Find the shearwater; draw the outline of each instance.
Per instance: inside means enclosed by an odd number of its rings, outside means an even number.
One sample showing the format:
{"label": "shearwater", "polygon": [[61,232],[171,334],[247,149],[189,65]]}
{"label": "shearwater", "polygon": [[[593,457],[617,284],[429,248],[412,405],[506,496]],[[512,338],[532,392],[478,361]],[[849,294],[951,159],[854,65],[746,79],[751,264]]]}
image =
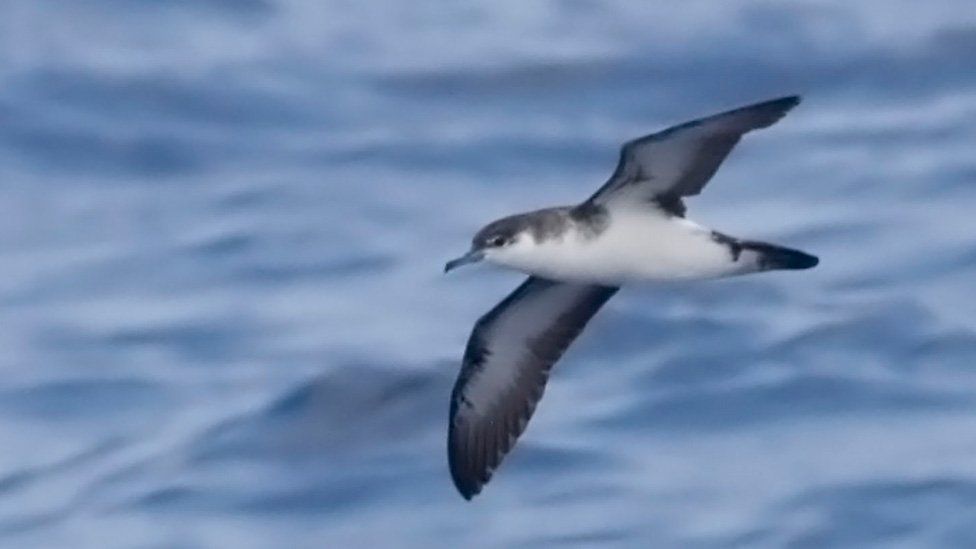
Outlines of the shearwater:
{"label": "shearwater", "polygon": [[708,279],[772,270],[814,268],[818,257],[779,245],[735,238],[687,220],[683,197],[698,195],[742,136],[751,130],[769,127],[799,103],[799,97],[791,96],[754,104],[682,124],[624,143],[617,167],[607,182],[582,204],[544,209],[506,217],[490,223],[475,234],[469,253],[446,264],[445,271],[482,260],[529,274],[527,280],[476,322],[465,349],[462,366],[451,396],[448,439],[448,461],[454,485],[467,500],[480,492],[524,429],[543,393],[550,369],[603,304],[626,282]]}

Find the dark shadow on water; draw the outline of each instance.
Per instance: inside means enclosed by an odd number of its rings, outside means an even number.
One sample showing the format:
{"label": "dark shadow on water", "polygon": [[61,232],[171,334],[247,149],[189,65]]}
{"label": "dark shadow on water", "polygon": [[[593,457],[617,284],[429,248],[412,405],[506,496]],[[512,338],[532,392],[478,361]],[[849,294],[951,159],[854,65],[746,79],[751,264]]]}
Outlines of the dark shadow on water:
{"label": "dark shadow on water", "polygon": [[426,434],[446,428],[447,400],[455,372],[445,367],[416,371],[400,371],[389,368],[355,364],[342,367],[320,378],[309,380],[253,414],[230,421],[216,427],[200,438],[193,452],[195,462],[231,458],[238,459],[311,460],[324,464],[337,459],[382,458],[383,453],[409,451]]}

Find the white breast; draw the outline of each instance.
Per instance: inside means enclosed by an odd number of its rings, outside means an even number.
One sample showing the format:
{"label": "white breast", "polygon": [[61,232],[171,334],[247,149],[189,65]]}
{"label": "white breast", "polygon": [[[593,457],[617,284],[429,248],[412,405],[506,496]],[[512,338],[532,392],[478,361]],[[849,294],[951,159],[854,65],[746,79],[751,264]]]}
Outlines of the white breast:
{"label": "white breast", "polygon": [[683,218],[665,216],[653,210],[612,211],[605,230],[596,235],[589,234],[583,228],[575,227],[561,238],[550,238],[538,243],[530,240],[515,246],[490,260],[522,271],[551,279],[611,285],[644,280],[682,280],[720,277],[735,274],[738,268],[727,246],[716,241],[709,230]]}

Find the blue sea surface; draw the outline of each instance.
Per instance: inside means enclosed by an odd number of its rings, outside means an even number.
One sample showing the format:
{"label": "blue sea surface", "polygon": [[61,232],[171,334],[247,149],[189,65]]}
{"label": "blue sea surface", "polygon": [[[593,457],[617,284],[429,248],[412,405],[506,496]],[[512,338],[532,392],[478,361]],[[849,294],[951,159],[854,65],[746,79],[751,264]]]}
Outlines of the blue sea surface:
{"label": "blue sea surface", "polygon": [[[481,3],[311,0],[3,0],[0,14],[0,546],[122,548],[439,547],[976,548],[976,10],[970,0],[596,2],[581,0]],[[442,275],[443,262],[465,250],[475,229],[504,214],[583,200],[610,175],[620,142],[688,119],[792,92],[805,101],[777,126],[746,137],[702,196],[689,200],[689,217],[730,234],[798,247],[822,258],[816,270],[770,273],[721,281],[628,287],[608,304],[558,366],[528,431],[481,495],[465,503],[449,481],[445,449],[448,397],[472,323],[522,280],[515,274],[479,267]]]}

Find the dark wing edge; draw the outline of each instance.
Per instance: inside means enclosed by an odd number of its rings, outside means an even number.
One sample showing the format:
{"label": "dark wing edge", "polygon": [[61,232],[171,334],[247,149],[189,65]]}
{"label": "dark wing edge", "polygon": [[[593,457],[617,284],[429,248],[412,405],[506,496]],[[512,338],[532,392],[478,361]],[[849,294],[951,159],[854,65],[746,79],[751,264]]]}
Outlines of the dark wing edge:
{"label": "dark wing edge", "polygon": [[[698,195],[745,132],[772,126],[801,101],[800,95],[792,95],[745,106],[670,127],[662,131],[631,140],[622,146],[617,166],[609,179],[584,204],[602,204],[617,191],[637,183],[652,182],[651,194],[647,198],[673,214],[684,216],[684,206],[680,197]],[[687,146],[692,148],[688,159],[684,159],[680,175],[661,181],[654,181],[661,176],[655,173],[655,163],[682,162],[682,159],[655,158],[650,162],[641,153],[667,153],[667,141],[687,139]]]}
{"label": "dark wing edge", "polygon": [[[448,461],[453,482],[462,496],[469,500],[480,492],[523,431],[543,394],[550,370],[599,309],[616,293],[618,288],[557,282],[530,276],[526,281],[477,321],[467,343],[462,367],[451,395],[448,440]],[[535,333],[519,322],[531,322],[532,316],[542,311],[550,312],[551,306],[553,314],[548,323],[537,324]],[[483,393],[473,398],[479,389],[492,392],[487,402]],[[504,333],[507,329],[522,333]],[[552,303],[536,301],[550,299]]]}

